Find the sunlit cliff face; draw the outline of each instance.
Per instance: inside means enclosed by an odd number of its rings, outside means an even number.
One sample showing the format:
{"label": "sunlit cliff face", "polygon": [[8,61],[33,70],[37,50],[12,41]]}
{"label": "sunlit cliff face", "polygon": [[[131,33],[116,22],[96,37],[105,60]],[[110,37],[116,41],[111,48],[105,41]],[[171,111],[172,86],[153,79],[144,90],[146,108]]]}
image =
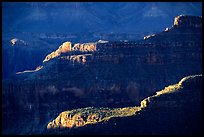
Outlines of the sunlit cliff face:
{"label": "sunlit cliff face", "polygon": [[76,51],[87,52],[90,51],[88,52],[92,52],[96,51],[96,43],[81,43],[83,44],[78,43],[76,44],[72,47],[71,51]]}
{"label": "sunlit cliff face", "polygon": [[148,97],[141,101],[140,106],[129,107],[119,108],[115,108],[111,109],[109,108],[94,108],[92,107],[77,109],[69,111],[62,112],[57,118],[49,123],[48,122],[47,129],[65,128],[69,128],[80,127],[90,124],[94,124],[100,122],[106,121],[113,117],[124,117],[136,115],[138,112],[147,107],[151,104],[151,100],[154,98],[156,98],[164,94],[167,94],[179,91],[182,87],[183,89],[183,82],[184,82],[189,79],[193,79],[193,78],[202,76],[202,74],[200,75],[193,75],[185,77],[179,81],[179,83],[166,87],[162,90],[161,91],[157,91],[155,95]]}
{"label": "sunlit cliff face", "polygon": [[59,49],[61,52],[61,53],[65,53],[71,51],[71,42],[64,42],[66,43],[62,43],[64,44],[60,46]]}
{"label": "sunlit cliff face", "polygon": [[55,51],[46,56],[44,60],[42,61],[44,62],[48,61],[53,58],[57,57],[61,55],[61,53],[65,53],[71,51],[71,42],[66,42],[64,43]]}
{"label": "sunlit cliff face", "polygon": [[108,120],[113,117],[118,117],[129,116],[133,115],[138,111],[142,109],[139,107],[135,107],[119,108],[115,109],[103,108],[98,108],[88,107],[90,108],[86,108],[78,109],[70,111],[62,112],[54,121],[49,123],[47,126],[48,129],[55,128],[67,128],[80,127],[84,126],[88,124],[93,124],[104,121]]}
{"label": "sunlit cliff face", "polygon": [[[81,43],[74,44],[73,48],[71,42],[66,42],[64,43],[55,51],[47,55],[43,61],[44,62],[49,61],[51,59],[55,58],[59,56],[63,53],[68,53],[76,51],[85,52],[92,52],[96,51],[96,43],[85,43],[79,44]],[[85,56],[83,56],[82,62],[86,62]]]}
{"label": "sunlit cliff face", "polygon": [[194,27],[198,28],[202,27],[202,22],[198,21],[199,20],[203,19],[201,18],[203,17],[188,16],[182,15],[178,15],[180,16],[175,17],[174,21],[174,25],[172,26],[181,27]]}

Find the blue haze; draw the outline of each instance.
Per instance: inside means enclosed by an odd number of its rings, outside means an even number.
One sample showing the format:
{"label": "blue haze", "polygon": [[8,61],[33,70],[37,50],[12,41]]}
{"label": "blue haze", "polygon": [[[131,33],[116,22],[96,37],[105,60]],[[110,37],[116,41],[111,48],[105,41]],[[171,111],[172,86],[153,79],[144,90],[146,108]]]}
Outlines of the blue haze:
{"label": "blue haze", "polygon": [[191,15],[202,16],[202,2],[135,2],[65,2],[33,2],[2,2],[2,21],[3,33],[18,31],[23,32],[39,32],[43,33],[47,32],[58,33],[79,34],[96,33],[131,33],[152,32],[164,30],[167,27],[171,27],[173,22],[173,18],[178,15],[183,14]]}

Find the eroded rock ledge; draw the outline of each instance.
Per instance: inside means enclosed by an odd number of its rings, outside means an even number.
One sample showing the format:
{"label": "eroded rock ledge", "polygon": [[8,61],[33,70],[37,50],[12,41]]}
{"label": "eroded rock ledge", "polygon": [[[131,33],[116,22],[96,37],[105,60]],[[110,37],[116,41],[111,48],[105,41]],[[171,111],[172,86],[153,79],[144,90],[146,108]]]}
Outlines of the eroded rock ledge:
{"label": "eroded rock ledge", "polygon": [[155,95],[151,96],[148,97],[141,101],[141,102],[140,106],[129,107],[119,108],[109,109],[111,108],[95,108],[91,107],[78,109],[62,112],[57,118],[47,124],[47,129],[68,128],[72,128],[81,127],[90,124],[94,124],[100,122],[106,121],[114,117],[124,117],[136,115],[138,112],[145,108],[147,108],[153,99],[165,94],[167,94],[177,92],[181,89],[183,88],[183,84],[184,82],[194,78],[197,77],[202,77],[202,74],[198,75],[193,75],[185,77],[179,81],[179,83],[166,87],[162,90],[161,91],[157,91]]}
{"label": "eroded rock ledge", "polygon": [[44,62],[49,61],[49,60],[59,56],[63,53],[68,53],[72,51],[75,52],[73,51],[88,52],[92,52],[96,51],[96,43],[85,43],[79,44],[81,43],[74,44],[73,47],[71,42],[64,42],[57,50],[52,52],[53,53],[48,54],[43,61]]}

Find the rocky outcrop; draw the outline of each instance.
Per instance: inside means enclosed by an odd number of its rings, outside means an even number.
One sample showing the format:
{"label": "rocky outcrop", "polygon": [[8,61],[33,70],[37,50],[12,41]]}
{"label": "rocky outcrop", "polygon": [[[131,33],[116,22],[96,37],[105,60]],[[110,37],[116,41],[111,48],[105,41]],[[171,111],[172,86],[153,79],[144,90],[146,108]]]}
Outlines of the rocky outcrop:
{"label": "rocky outcrop", "polygon": [[72,47],[72,51],[88,52],[92,52],[96,51],[96,43],[81,43],[83,44],[78,43],[76,44]]}
{"label": "rocky outcrop", "polygon": [[15,45],[18,40],[18,39],[15,38],[10,41],[12,44],[13,45]]}
{"label": "rocky outcrop", "polygon": [[55,51],[47,55],[43,61],[44,62],[49,61],[49,60],[57,57],[61,55],[61,53],[65,53],[71,51],[71,42],[66,42],[64,43]]}
{"label": "rocky outcrop", "polygon": [[39,66],[34,70],[27,70],[20,72],[15,73],[17,74],[21,74],[31,72],[35,72],[40,70],[44,67],[43,66]]}
{"label": "rocky outcrop", "polygon": [[55,51],[47,55],[45,59],[44,58],[43,62],[49,61],[51,59],[55,58],[59,56],[63,53],[68,53],[73,54],[69,52],[92,52],[96,51],[96,43],[85,43],[79,44],[81,43],[74,44],[74,45],[72,48],[71,42],[66,42],[64,43]]}
{"label": "rocky outcrop", "polygon": [[198,28],[202,28],[202,17],[192,16],[182,15],[178,15],[180,16],[175,17],[173,27],[182,28],[193,28],[191,27]]}
{"label": "rocky outcrop", "polygon": [[70,61],[81,63],[85,63],[86,61],[87,56],[92,56],[92,54],[84,54],[80,55],[74,55],[70,56]]}
{"label": "rocky outcrop", "polygon": [[[93,124],[104,121],[106,120],[106,121],[113,117],[125,117],[130,116],[137,115],[137,113],[143,109],[144,109],[148,108],[152,101],[161,96],[165,94],[175,93],[181,91],[182,88],[184,88],[184,86],[183,84],[187,81],[190,83],[191,80],[196,78],[198,77],[202,77],[202,73],[201,75],[195,75],[184,77],[184,78],[180,80],[178,84],[171,85],[167,87],[160,91],[157,91],[155,95],[148,97],[141,101],[141,105],[140,106],[121,108],[110,109],[108,108],[85,108],[68,111],[62,112],[56,119],[52,121],[47,125],[47,129],[65,128],[69,128],[78,127],[84,126],[88,124]],[[169,96],[174,96],[174,94],[173,94]],[[191,92],[193,91],[189,91],[187,92]]]}
{"label": "rocky outcrop", "polygon": [[151,41],[153,44],[153,42],[157,43],[159,42],[168,43],[170,39],[173,39],[178,42],[183,41],[183,39],[186,39],[186,41],[192,41],[198,37],[201,37],[202,29],[202,17],[194,16],[184,15],[180,15],[174,18],[174,23],[171,28],[167,28],[162,32],[157,34],[153,34],[148,36],[145,36],[144,39],[145,40],[148,42]]}

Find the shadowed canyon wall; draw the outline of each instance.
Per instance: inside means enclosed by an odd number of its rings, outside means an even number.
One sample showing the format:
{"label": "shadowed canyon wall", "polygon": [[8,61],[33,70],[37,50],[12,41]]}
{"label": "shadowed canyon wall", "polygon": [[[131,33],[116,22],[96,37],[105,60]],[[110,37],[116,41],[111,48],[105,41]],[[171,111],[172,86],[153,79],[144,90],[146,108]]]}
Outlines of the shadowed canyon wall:
{"label": "shadowed canyon wall", "polygon": [[[32,123],[36,126],[35,130],[38,130],[37,125],[45,126],[48,121],[63,111],[67,110],[93,106],[94,107],[117,107],[134,106],[139,103],[145,98],[153,94],[157,91],[173,83],[177,83],[179,79],[189,75],[202,74],[202,24],[202,18],[191,16],[181,16],[178,21],[183,23],[176,23],[167,31],[162,32],[143,40],[136,41],[110,42],[103,42],[76,44],[72,47],[70,43],[65,43],[61,46],[46,54],[45,61],[41,63],[42,68],[37,71],[33,72],[19,74],[14,76],[9,79],[3,81],[3,89],[2,94],[3,98],[3,117],[10,116],[17,114],[31,114],[35,116],[42,116]],[[20,132],[15,125],[8,124],[5,128],[9,129],[14,125],[13,131],[5,131],[11,133]],[[177,27],[188,23],[192,24],[185,27]],[[197,19],[196,24],[192,25],[194,19]],[[26,130],[29,133],[31,129],[24,127]]]}

